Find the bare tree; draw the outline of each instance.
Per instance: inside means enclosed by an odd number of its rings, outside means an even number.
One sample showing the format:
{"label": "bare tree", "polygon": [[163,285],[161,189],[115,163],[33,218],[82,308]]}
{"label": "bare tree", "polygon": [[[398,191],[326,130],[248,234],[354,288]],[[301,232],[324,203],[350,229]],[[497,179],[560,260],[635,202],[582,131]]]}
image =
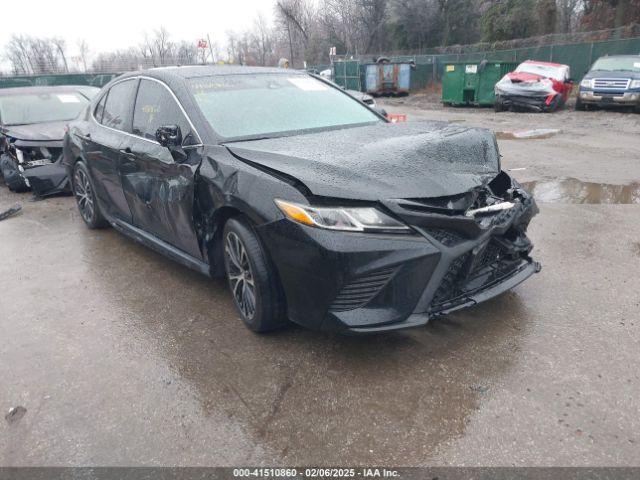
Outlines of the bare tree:
{"label": "bare tree", "polygon": [[83,68],[83,72],[87,73],[87,64],[89,53],[89,48],[88,44],[85,39],[80,39],[77,43],[79,53],[79,57]]}
{"label": "bare tree", "polygon": [[289,50],[289,59],[293,67],[295,61],[296,53],[303,57],[308,49],[313,27],[316,22],[318,17],[314,3],[308,0],[278,0],[276,7],[276,15],[280,25],[285,29]]}
{"label": "bare tree", "polygon": [[166,65],[168,59],[171,55],[173,47],[173,45],[169,39],[169,32],[163,25],[161,28],[155,31],[155,35],[153,40],[154,52],[158,61],[159,65]]}
{"label": "bare tree", "polygon": [[182,41],[175,46],[175,63],[181,65],[191,65],[197,63],[197,46],[190,42]]}
{"label": "bare tree", "polygon": [[51,73],[68,72],[65,49],[65,43],[62,39],[40,38],[33,37],[26,35],[13,35],[10,39],[5,48],[5,56],[11,64],[14,74],[34,74]]}
{"label": "bare tree", "polygon": [[66,41],[59,37],[53,37],[50,41],[53,46],[57,51],[61,58],[63,63],[65,72],[68,73],[69,71],[68,65],[65,53],[66,49]]}
{"label": "bare tree", "polygon": [[13,35],[5,48],[6,56],[7,60],[11,63],[13,75],[23,75],[33,73],[34,69],[30,54],[29,38],[22,35]]}
{"label": "bare tree", "polygon": [[266,20],[262,14],[258,14],[254,22],[254,31],[252,44],[254,45],[257,51],[258,63],[263,66],[267,65],[267,58],[271,50],[271,32]]}
{"label": "bare tree", "polygon": [[583,8],[583,0],[556,0],[557,16],[557,23],[555,31],[559,33],[571,33],[577,25],[578,14]]}

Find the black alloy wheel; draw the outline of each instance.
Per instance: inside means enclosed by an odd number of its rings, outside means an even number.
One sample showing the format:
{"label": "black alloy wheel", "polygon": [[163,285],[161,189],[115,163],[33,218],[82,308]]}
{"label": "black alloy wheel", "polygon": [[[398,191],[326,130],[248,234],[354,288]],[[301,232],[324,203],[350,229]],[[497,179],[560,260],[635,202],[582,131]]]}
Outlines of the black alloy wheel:
{"label": "black alloy wheel", "polygon": [[87,168],[82,161],[80,161],[75,164],[72,184],[73,192],[82,218],[89,228],[102,228],[108,225],[101,213],[98,206],[94,191]]}
{"label": "black alloy wheel", "polygon": [[229,232],[226,237],[225,242],[225,251],[227,267],[227,275],[230,287],[237,307],[243,316],[248,321],[253,320],[256,312],[256,300],[255,285],[251,267],[246,250],[243,243],[235,232]]}
{"label": "black alloy wheel", "polygon": [[226,275],[235,305],[243,321],[248,328],[256,332],[265,332],[279,328],[287,324],[284,306],[284,297],[278,275],[274,267],[248,219],[240,216],[229,219],[224,228],[222,242]]}

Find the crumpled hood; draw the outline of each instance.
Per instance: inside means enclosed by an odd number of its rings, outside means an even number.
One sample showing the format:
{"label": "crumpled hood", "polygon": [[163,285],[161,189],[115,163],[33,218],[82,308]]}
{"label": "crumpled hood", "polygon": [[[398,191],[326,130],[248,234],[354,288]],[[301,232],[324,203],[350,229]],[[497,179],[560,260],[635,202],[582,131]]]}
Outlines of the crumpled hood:
{"label": "crumpled hood", "polygon": [[524,72],[510,72],[503,77],[500,81],[496,83],[494,90],[497,95],[509,95],[532,96],[536,97],[541,96],[545,97],[550,95],[554,95],[562,89],[562,83],[550,78],[540,75]]}
{"label": "crumpled hood", "polygon": [[494,135],[491,131],[442,122],[411,122],[394,124],[388,123],[270,139],[229,143],[225,146],[238,158],[293,177],[307,186],[314,195],[330,197],[373,201],[397,198],[421,198],[447,196],[463,193],[488,182],[499,173],[499,155]]}
{"label": "crumpled hood", "polygon": [[64,121],[62,122],[38,123],[34,124],[9,126],[4,127],[4,131],[5,135],[21,140],[32,141],[62,141],[65,133],[65,127],[68,122]]}

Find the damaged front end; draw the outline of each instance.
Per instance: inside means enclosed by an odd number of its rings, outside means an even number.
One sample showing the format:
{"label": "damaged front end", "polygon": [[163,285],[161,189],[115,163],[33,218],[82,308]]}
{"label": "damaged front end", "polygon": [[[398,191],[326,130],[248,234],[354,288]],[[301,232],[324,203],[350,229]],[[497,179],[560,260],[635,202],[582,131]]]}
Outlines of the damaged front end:
{"label": "damaged front end", "polygon": [[495,86],[495,111],[510,110],[526,110],[540,112],[549,112],[560,108],[566,101],[572,85],[569,76],[569,67],[565,65],[528,61],[520,65],[516,70],[505,75]]}
{"label": "damaged front end", "polygon": [[290,319],[303,325],[358,334],[373,333],[422,326],[435,317],[473,306],[509,290],[540,270],[540,265],[531,258],[532,244],[526,234],[526,229],[538,209],[533,197],[505,173],[501,172],[491,180],[461,194],[437,197],[380,200],[380,209],[410,227],[410,233],[353,234],[296,226],[290,222],[273,222],[260,229],[270,245],[274,245],[271,253],[278,266],[287,296]]}
{"label": "damaged front end", "polygon": [[385,203],[390,209],[440,249],[440,260],[417,304],[414,313],[427,313],[429,317],[444,314],[479,303],[512,287],[540,269],[540,265],[532,260],[530,253],[533,247],[526,234],[527,225],[538,210],[533,197],[505,173],[502,172],[487,185],[457,196],[426,199],[415,199],[401,200]]}
{"label": "damaged front end", "polygon": [[6,183],[11,190],[17,192],[32,189],[35,195],[41,197],[61,193],[70,193],[69,179],[66,170],[62,163],[62,141],[32,141],[19,139],[9,136],[5,136],[5,143],[0,161],[0,171]]}

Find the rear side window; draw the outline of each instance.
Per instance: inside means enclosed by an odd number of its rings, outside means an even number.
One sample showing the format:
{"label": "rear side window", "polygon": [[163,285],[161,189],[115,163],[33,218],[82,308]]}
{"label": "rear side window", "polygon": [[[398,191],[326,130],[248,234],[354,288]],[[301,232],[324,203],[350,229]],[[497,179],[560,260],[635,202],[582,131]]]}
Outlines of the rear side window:
{"label": "rear side window", "polygon": [[108,127],[128,132],[130,132],[132,104],[135,92],[136,80],[130,80],[121,82],[111,87],[107,96],[101,123]]}
{"label": "rear side window", "polygon": [[134,110],[132,133],[150,140],[156,140],[156,131],[160,126],[179,125],[183,136],[183,144],[187,145],[196,143],[189,123],[173,96],[165,86],[154,81],[142,79],[139,87]]}

